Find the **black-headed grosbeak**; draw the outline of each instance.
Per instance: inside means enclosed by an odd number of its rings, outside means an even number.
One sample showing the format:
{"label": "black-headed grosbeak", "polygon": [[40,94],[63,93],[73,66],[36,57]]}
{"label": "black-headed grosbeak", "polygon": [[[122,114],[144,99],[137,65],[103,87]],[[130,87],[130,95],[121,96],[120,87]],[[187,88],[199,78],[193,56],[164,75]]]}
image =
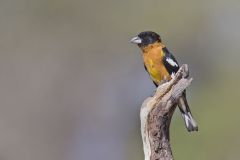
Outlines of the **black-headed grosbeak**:
{"label": "black-headed grosbeak", "polygon": [[[131,39],[131,42],[137,44],[143,52],[143,56],[144,66],[146,70],[149,74],[153,82],[156,86],[156,87],[160,84],[162,80],[170,80],[178,70],[179,69],[179,65],[174,56],[170,53],[166,47],[162,42],[160,36],[154,32],[148,31],[144,32],[142,32],[135,37]],[[198,128],[197,124],[193,118],[186,98],[186,91],[184,91],[183,95],[179,98],[178,105],[184,119],[186,127],[189,132],[198,130]]]}

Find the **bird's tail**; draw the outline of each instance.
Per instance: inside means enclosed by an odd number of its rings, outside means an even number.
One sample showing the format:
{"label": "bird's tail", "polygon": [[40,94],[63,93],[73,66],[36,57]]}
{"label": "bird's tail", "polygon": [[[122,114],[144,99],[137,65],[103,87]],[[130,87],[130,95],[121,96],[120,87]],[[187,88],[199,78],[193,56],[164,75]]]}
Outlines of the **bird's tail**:
{"label": "bird's tail", "polygon": [[193,118],[191,114],[191,112],[186,99],[186,93],[184,92],[182,96],[179,99],[178,105],[181,112],[184,120],[185,122],[186,127],[189,132],[194,131],[198,131],[198,127],[196,122]]}

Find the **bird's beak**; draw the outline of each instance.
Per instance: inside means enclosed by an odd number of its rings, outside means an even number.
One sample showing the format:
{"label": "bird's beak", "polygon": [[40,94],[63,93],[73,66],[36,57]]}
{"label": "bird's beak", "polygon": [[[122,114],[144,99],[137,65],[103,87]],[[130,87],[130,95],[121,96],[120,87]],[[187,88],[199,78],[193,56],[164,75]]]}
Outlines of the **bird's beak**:
{"label": "bird's beak", "polygon": [[132,43],[138,44],[142,43],[141,37],[140,39],[137,35],[136,37],[134,37],[129,41]]}

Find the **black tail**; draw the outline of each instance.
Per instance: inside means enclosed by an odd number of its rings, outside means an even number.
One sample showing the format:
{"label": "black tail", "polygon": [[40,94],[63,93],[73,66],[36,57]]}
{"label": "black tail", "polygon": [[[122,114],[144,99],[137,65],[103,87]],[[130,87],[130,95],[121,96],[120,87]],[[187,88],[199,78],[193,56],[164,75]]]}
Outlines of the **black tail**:
{"label": "black tail", "polygon": [[178,105],[181,112],[184,120],[185,122],[186,127],[189,132],[194,131],[198,131],[198,127],[196,122],[193,118],[191,114],[191,112],[186,99],[186,92],[184,92],[182,96],[179,99]]}

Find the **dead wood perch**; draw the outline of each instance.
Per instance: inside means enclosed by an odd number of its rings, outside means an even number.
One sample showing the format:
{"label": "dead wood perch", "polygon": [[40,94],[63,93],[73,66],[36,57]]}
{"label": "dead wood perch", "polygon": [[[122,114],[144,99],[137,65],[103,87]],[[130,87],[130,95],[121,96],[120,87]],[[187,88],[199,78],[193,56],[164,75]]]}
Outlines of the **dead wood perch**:
{"label": "dead wood perch", "polygon": [[157,88],[156,92],[153,97],[150,97],[145,100],[142,105],[140,114],[141,122],[141,131],[144,150],[145,160],[173,160],[173,157],[170,144],[169,133],[170,124],[172,116],[176,107],[176,104],[183,91],[191,84],[193,78],[187,79],[189,74],[188,70],[188,66],[186,64],[181,66],[181,67],[175,76],[171,81],[164,83]]}

